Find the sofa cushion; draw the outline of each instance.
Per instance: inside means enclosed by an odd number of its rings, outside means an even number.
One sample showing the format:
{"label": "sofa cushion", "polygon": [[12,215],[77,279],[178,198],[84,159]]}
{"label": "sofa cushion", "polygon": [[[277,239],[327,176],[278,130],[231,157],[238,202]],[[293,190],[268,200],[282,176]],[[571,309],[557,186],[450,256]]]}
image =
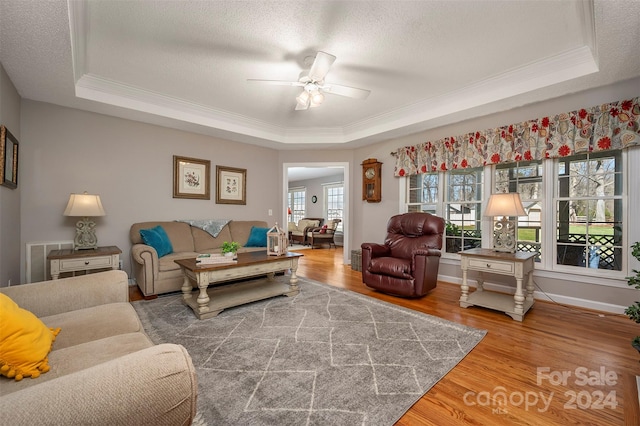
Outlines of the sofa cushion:
{"label": "sofa cushion", "polygon": [[298,229],[299,231],[303,231],[308,227],[318,227],[320,221],[316,220],[301,219],[298,223]]}
{"label": "sofa cushion", "polygon": [[156,227],[148,229],[141,229],[140,232],[143,242],[147,245],[151,246],[156,250],[158,257],[162,257],[173,252],[173,248],[170,240],[166,232],[161,225],[156,226]]}
{"label": "sofa cushion", "polygon": [[4,294],[0,293],[0,374],[9,378],[14,378],[17,382],[26,377],[38,378],[41,373],[49,372],[49,368],[47,356],[51,349],[54,339],[61,329],[51,330],[38,318],[32,313],[19,307],[14,301]]}
{"label": "sofa cushion", "polygon": [[142,326],[134,309],[130,303],[123,302],[119,303],[113,303],[62,313],[41,318],[43,322],[53,327],[60,327],[63,331],[56,339],[55,346],[56,350],[120,334],[142,331]]}
{"label": "sofa cushion", "polygon": [[159,267],[159,271],[162,272],[178,270],[179,272],[180,266],[174,261],[181,259],[195,258],[198,253],[194,252],[182,252],[178,253],[176,252],[159,259],[158,265]]}
{"label": "sofa cushion", "polygon": [[238,242],[241,246],[245,246],[248,240],[253,226],[258,227],[268,227],[268,224],[264,221],[231,221],[228,225],[230,229],[231,235],[230,239],[225,241],[233,241]]}
{"label": "sofa cushion", "polygon": [[269,230],[269,228],[263,227],[258,227],[252,226],[250,234],[245,247],[267,247],[267,233]]}
{"label": "sofa cushion", "polygon": [[191,232],[193,239],[195,252],[201,253],[207,250],[216,249],[221,247],[224,241],[231,241],[231,233],[228,225],[225,225],[219,233],[217,237],[215,237],[203,230],[195,227],[191,227]]}
{"label": "sofa cushion", "polygon": [[142,332],[117,335],[100,339],[61,349],[54,349],[49,355],[51,369],[48,373],[43,375],[37,380],[23,380],[8,386],[1,386],[3,395],[13,392],[18,391],[42,382],[48,381],[107,362],[128,354],[153,346],[153,342]]}
{"label": "sofa cushion", "polygon": [[169,237],[174,252],[182,252],[187,251],[191,252],[195,251],[193,238],[191,234],[191,226],[188,224],[183,222],[167,221],[156,221],[152,222],[146,222],[136,223],[131,226],[129,235],[132,243],[137,244],[143,243],[139,230],[152,228],[158,225],[161,225]]}

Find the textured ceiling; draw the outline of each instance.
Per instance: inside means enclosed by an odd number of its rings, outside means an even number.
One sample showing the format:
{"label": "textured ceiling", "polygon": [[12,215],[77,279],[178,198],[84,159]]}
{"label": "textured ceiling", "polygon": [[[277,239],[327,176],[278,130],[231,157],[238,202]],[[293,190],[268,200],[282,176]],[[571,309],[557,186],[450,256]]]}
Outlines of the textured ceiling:
{"label": "textured ceiling", "polygon": [[[22,97],[281,149],[324,146],[353,147],[432,128],[437,126],[640,76],[640,1],[375,1],[371,2],[309,1],[266,2],[250,1],[78,1],[0,0],[0,60]],[[366,101],[328,95],[321,107],[295,112],[295,99],[301,88],[250,84],[246,79],[295,80],[309,67],[305,59],[320,49],[337,57],[325,81],[372,90]]]}

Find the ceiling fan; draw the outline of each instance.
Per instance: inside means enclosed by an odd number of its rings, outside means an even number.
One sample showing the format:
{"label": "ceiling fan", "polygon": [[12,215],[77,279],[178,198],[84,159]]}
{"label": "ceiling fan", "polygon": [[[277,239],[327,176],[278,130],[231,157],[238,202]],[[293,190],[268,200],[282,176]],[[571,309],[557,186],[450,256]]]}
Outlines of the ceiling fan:
{"label": "ceiling fan", "polygon": [[366,99],[371,92],[367,90],[329,83],[325,83],[324,79],[329,71],[331,66],[336,59],[333,55],[320,51],[318,51],[312,64],[308,74],[303,76],[297,81],[284,81],[268,80],[248,79],[247,82],[268,84],[275,85],[294,86],[303,88],[302,92],[296,97],[296,110],[304,110],[319,106],[324,100],[324,93],[332,94],[359,99]]}

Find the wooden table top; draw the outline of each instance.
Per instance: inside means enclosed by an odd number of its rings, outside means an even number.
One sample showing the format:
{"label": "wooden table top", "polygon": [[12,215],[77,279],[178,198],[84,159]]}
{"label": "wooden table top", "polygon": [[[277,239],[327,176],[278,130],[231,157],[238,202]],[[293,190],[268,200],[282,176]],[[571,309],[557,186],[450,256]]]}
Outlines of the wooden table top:
{"label": "wooden table top", "polygon": [[240,253],[239,252],[237,262],[232,263],[210,264],[196,264],[196,258],[181,259],[175,260],[176,263],[189,270],[208,271],[206,270],[233,268],[237,267],[270,262],[286,259],[302,257],[302,254],[290,252],[280,256],[269,256],[265,250],[263,251],[255,251]]}
{"label": "wooden table top", "polygon": [[85,249],[81,250],[69,249],[53,250],[48,254],[47,259],[79,258],[86,257],[104,256],[109,255],[120,254],[123,252],[116,246],[106,246],[102,247],[98,247],[95,249]]}
{"label": "wooden table top", "polygon": [[520,262],[525,261],[532,257],[536,256],[536,253],[530,252],[525,252],[517,251],[514,253],[506,252],[502,252],[496,251],[492,249],[478,248],[473,248],[475,249],[464,250],[457,253],[463,256],[466,255],[478,256],[481,257],[494,259],[498,260],[502,259],[503,260],[518,261]]}

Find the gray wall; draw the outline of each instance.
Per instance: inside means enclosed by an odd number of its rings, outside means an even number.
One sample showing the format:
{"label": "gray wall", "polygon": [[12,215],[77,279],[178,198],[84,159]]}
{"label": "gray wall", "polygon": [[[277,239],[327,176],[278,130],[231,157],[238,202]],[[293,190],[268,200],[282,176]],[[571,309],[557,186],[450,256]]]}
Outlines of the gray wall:
{"label": "gray wall", "polygon": [[[275,150],[237,143],[152,125],[27,100],[23,100],[22,111],[23,128],[21,150],[22,223],[21,230],[21,250],[27,242],[66,240],[74,237],[75,219],[62,216],[70,193],[82,193],[99,194],[107,215],[96,219],[99,245],[116,245],[122,249],[126,272],[130,272],[130,244],[128,234],[130,226],[135,222],[158,220],[225,218],[240,220],[264,220],[272,224],[279,215],[280,209],[277,162],[278,154]],[[211,200],[178,199],[172,197],[173,167],[173,155],[211,160]],[[215,165],[243,168],[247,169],[247,206],[215,204]],[[273,216],[268,216],[268,209],[273,209]]]}
{"label": "gray wall", "polygon": [[[561,112],[639,95],[640,79],[598,89],[437,128],[432,130],[355,149],[335,147],[318,150],[274,150],[102,115],[80,111],[29,100],[21,100],[15,94],[7,99],[5,86],[13,87],[3,73],[2,120],[13,120],[20,143],[20,172],[18,193],[1,187],[2,279],[6,280],[5,265],[24,279],[24,244],[28,242],[72,239],[75,220],[61,216],[70,193],[86,191],[100,194],[108,216],[98,219],[97,234],[101,245],[118,245],[124,250],[125,269],[130,273],[128,229],[132,223],[147,220],[170,220],[182,218],[224,218],[265,220],[271,223],[283,220],[285,199],[283,179],[284,164],[327,163],[347,163],[349,178],[347,193],[350,205],[349,214],[348,247],[357,247],[365,241],[383,241],[387,219],[402,210],[399,202],[402,189],[399,179],[393,177],[394,159],[390,154],[399,147]],[[211,159],[213,173],[216,164],[247,169],[247,206],[216,205],[213,185],[211,201],[172,199],[172,155]],[[545,291],[565,301],[604,309],[609,305],[624,306],[638,295],[621,280],[601,284],[588,277],[579,277],[536,271],[536,283]],[[383,162],[382,202],[373,204],[361,201],[361,162],[369,157]],[[459,261],[446,259],[442,262],[441,278],[454,282],[460,281]],[[640,240],[639,221],[631,220],[629,243]],[[629,211],[640,211],[640,203],[636,190],[629,199]],[[629,151],[633,164],[640,163],[640,148]],[[640,176],[637,168],[629,171],[630,182],[640,182]],[[8,260],[9,253],[21,252],[22,260]],[[273,216],[268,216],[267,209],[273,209]],[[632,262],[629,267],[640,267]],[[18,228],[21,236],[15,237]]]}
{"label": "gray wall", "polygon": [[[18,169],[18,188],[14,190],[0,185],[0,287],[20,283],[20,247],[20,229],[21,217],[20,202],[22,190],[22,176],[24,176],[20,162]],[[20,114],[21,106],[21,99],[13,84],[6,73],[2,65],[0,63],[0,123],[6,126],[19,143],[19,155],[21,160],[22,156],[21,129],[21,118]]]}

